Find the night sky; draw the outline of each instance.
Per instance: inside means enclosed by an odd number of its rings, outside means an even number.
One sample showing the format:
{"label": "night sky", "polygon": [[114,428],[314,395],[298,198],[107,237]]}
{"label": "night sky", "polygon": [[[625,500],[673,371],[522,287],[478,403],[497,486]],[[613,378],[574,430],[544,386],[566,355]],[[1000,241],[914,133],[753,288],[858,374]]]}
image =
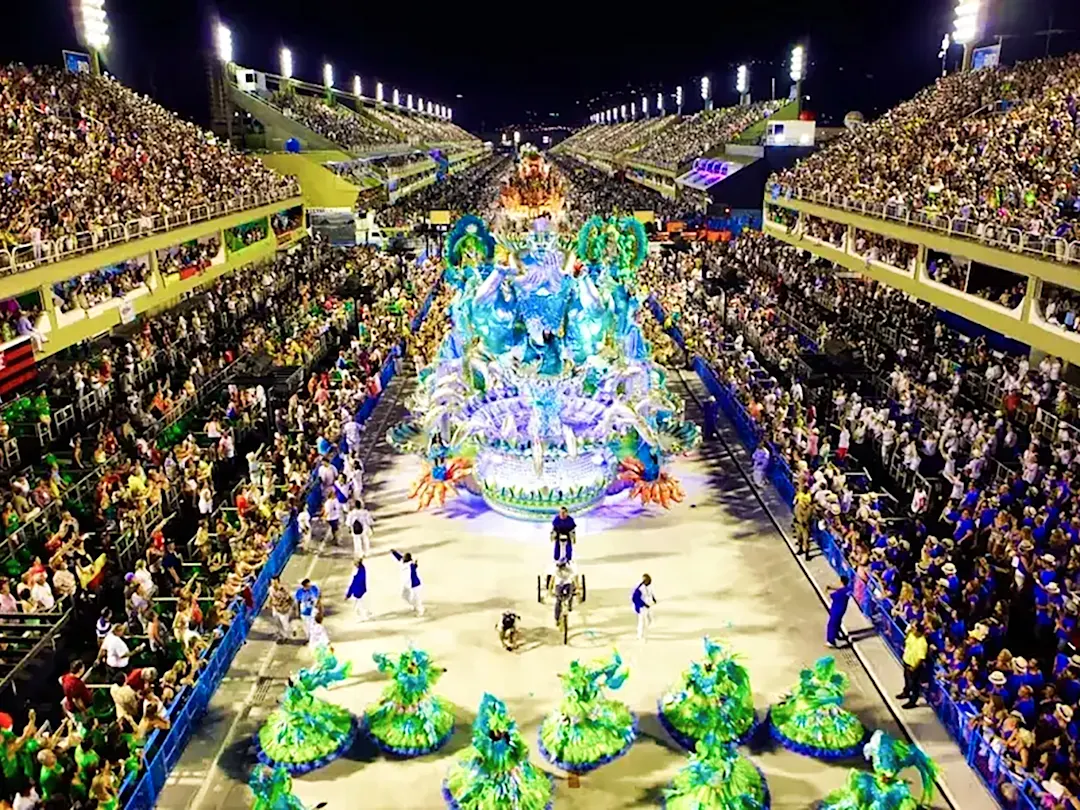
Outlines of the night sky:
{"label": "night sky", "polygon": [[[698,83],[703,72],[711,74],[717,107],[737,102],[733,76],[738,63],[750,63],[753,96],[768,98],[773,76],[778,96],[788,93],[787,54],[797,40],[808,43],[807,105],[823,123],[838,123],[848,110],[858,109],[870,118],[933,81],[941,70],[937,52],[942,35],[950,29],[954,0],[846,0],[720,4],[644,4],[655,11],[649,18],[629,11],[644,5],[624,2],[624,11],[612,11],[616,4],[516,3],[415,4],[321,0],[311,3],[277,0],[105,0],[113,32],[106,69],[189,119],[207,122],[206,63],[212,21],[217,14],[232,28],[236,62],[249,67],[277,72],[280,45],[292,48],[297,77],[320,83],[323,60],[333,63],[338,86],[349,89],[352,73],[359,73],[367,89],[381,79],[389,96],[391,86],[454,107],[454,120],[479,133],[510,125],[580,125],[594,111],[650,96],[682,84],[689,104],[698,104]],[[990,0],[986,45],[997,34],[1016,35],[1004,40],[1004,61],[1043,55],[1047,41],[1033,32],[1050,27],[1072,30],[1051,40],[1051,53],[1080,49],[1080,3],[1075,0]],[[4,61],[59,64],[61,48],[77,48],[68,0],[13,0],[5,10]],[[710,13],[676,12],[705,5]]]}

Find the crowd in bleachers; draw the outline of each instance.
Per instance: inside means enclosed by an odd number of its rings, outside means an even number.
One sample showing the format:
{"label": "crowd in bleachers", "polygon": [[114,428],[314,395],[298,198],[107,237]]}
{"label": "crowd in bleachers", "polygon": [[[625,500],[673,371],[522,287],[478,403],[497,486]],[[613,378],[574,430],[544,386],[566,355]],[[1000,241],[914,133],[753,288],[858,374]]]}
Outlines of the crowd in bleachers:
{"label": "crowd in bleachers", "polygon": [[188,268],[206,269],[221,252],[221,240],[215,235],[194,240],[167,248],[158,250],[157,254],[159,271],[164,274],[175,273]]}
{"label": "crowd in bleachers", "polygon": [[778,183],[808,192],[826,192],[842,197],[971,221],[970,232],[985,237],[1003,228],[1015,228],[1029,235],[1080,239],[1080,182],[1075,165],[1080,156],[1078,98],[1080,94],[1080,53],[991,69],[950,74],[868,125],[851,130],[824,149],[773,178]]}
{"label": "crowd in bleachers", "polygon": [[606,216],[616,212],[627,214],[637,210],[651,210],[656,212],[657,218],[676,218],[688,207],[681,201],[667,199],[655,191],[625,178],[612,177],[591,166],[561,154],[552,154],[551,162],[565,179],[566,194],[564,208],[570,227],[575,230],[590,216],[597,214]]}
{"label": "crowd in bleachers", "polygon": [[[709,360],[721,380],[731,385],[763,440],[752,462],[760,485],[772,453],[781,456],[792,474],[804,525],[826,525],[855,573],[855,598],[861,602],[870,594],[884,604],[904,633],[920,624],[931,646],[929,669],[950,699],[969,710],[972,723],[1017,778],[992,777],[998,795],[1011,807],[1026,776],[1041,784],[1053,779],[1063,798],[1042,797],[1048,807],[1072,807],[1080,795],[1080,736],[1073,718],[1080,705],[1080,660],[1077,618],[1080,607],[1080,498],[1073,489],[1080,455],[1076,392],[1061,380],[1062,362],[1048,356],[1038,363],[990,349],[983,339],[960,339],[935,318],[933,310],[873,281],[834,273],[828,264],[763,237],[748,234],[728,245],[716,243],[651,261],[642,276],[686,336],[689,350]],[[823,385],[800,372],[800,357],[829,350],[837,339],[884,372],[875,386],[834,377]],[[727,293],[725,320],[717,299],[706,294],[709,267],[735,267],[740,281]]]}
{"label": "crowd in bleachers", "polygon": [[784,102],[770,101],[743,106],[703,111],[684,118],[662,130],[634,155],[636,160],[669,168],[674,168],[697,157],[701,157],[714,148],[733,141],[741,132],[775,112]]}
{"label": "crowd in bleachers", "polygon": [[56,69],[11,65],[0,68],[0,120],[3,132],[5,158],[0,179],[0,235],[9,244],[28,245],[29,258],[39,261],[74,245],[76,233],[89,233],[95,242],[105,239],[108,226],[128,224],[146,230],[156,227],[155,216],[184,216],[197,206],[233,200],[245,194],[279,198],[295,191],[295,181],[277,175],[254,157],[245,156],[109,78],[78,75]]}
{"label": "crowd in bleachers", "polygon": [[53,285],[53,303],[58,312],[66,312],[76,308],[87,310],[94,306],[116,298],[122,298],[128,293],[141,288],[147,288],[148,272],[145,263],[137,260],[130,260],[105,268]]}
{"label": "crowd in bleachers", "polygon": [[377,105],[368,109],[369,113],[389,127],[402,133],[409,142],[437,143],[478,141],[476,137],[450,121],[413,114],[408,114],[400,110],[396,110],[388,105]]}
{"label": "crowd in bleachers", "polygon": [[503,154],[493,153],[482,158],[464,170],[448,175],[444,179],[403,197],[379,210],[376,215],[376,220],[382,227],[411,227],[424,221],[431,210],[450,210],[452,220],[465,213],[474,213],[486,217],[490,215],[497,200],[502,176],[509,170],[510,159]]}
{"label": "crowd in bleachers", "polygon": [[[52,717],[52,733],[41,732],[40,717],[29,715],[25,735],[10,738],[8,755],[27,765],[3,772],[4,795],[12,797],[33,782],[42,798],[114,800],[125,776],[141,769],[143,750],[154,731],[167,729],[184,686],[196,679],[207,653],[232,622],[237,601],[251,603],[251,584],[268,557],[284,522],[303,505],[313,458],[343,437],[359,435],[347,425],[366,397],[379,393],[378,368],[397,343],[410,335],[408,323],[440,271],[433,261],[403,274],[398,262],[365,249],[339,252],[313,245],[267,264],[243,269],[198,298],[147,321],[120,345],[106,342],[94,356],[59,370],[49,391],[55,398],[79,397],[94,388],[113,394],[97,424],[74,435],[67,454],[6,482],[2,516],[10,580],[0,585],[0,612],[51,616],[73,611],[75,628],[97,625],[96,634],[65,633],[65,653],[71,661],[62,680],[63,712]],[[236,362],[258,364],[261,357],[278,367],[300,365],[315,371],[306,386],[272,415],[278,434],[251,453],[268,404],[263,388],[226,385],[218,373]],[[318,351],[330,336],[344,339],[332,373],[320,373]],[[338,293],[353,279],[366,291],[356,303],[342,301]],[[72,483],[91,473],[98,483],[86,490]],[[357,316],[363,326],[348,339],[347,326]],[[21,645],[4,650],[5,659],[26,651]],[[49,531],[29,533],[29,528],[44,521]],[[154,378],[140,377],[152,361]]]}
{"label": "crowd in bleachers", "polygon": [[278,92],[272,97],[272,102],[288,116],[296,120],[309,129],[349,151],[363,151],[379,145],[397,142],[397,138],[388,130],[366,117],[338,103],[331,105],[320,99],[291,92]]}

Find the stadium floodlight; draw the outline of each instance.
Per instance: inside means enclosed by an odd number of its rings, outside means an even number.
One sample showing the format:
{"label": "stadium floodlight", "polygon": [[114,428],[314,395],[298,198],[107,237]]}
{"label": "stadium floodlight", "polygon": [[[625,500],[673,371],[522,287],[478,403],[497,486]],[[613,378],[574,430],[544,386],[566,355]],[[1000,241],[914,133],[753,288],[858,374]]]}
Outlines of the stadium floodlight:
{"label": "stadium floodlight", "polygon": [[424,109],[424,101],[422,97],[418,97],[416,108],[417,112],[423,113]]}
{"label": "stadium floodlight", "polygon": [[790,78],[793,82],[800,83],[805,77],[805,48],[801,45],[797,45],[792,50],[790,64]]}
{"label": "stadium floodlight", "polygon": [[631,102],[630,107],[630,115],[631,119],[636,119],[636,102]]}
{"label": "stadium floodlight", "polygon": [[748,91],[748,66],[744,64],[739,66],[737,70],[736,87],[738,93],[743,97]]}
{"label": "stadium floodlight", "polygon": [[967,47],[971,42],[977,38],[981,4],[980,0],[958,0],[955,10],[953,40]]}
{"label": "stadium floodlight", "polygon": [[433,104],[434,103],[429,100],[427,103],[426,107],[426,111],[428,115],[433,115]]}
{"label": "stadium floodlight", "polygon": [[648,105],[648,97],[643,95],[641,102],[642,113],[644,117],[648,117],[649,112]]}
{"label": "stadium floodlight", "polygon": [[658,92],[656,97],[658,114],[663,115],[664,111],[664,96],[663,92]]}
{"label": "stadium floodlight", "polygon": [[676,87],[675,96],[676,104],[679,114],[681,114],[683,103],[683,89],[681,85]]}
{"label": "stadium floodlight", "polygon": [[353,94],[356,98],[360,98],[362,95],[362,83],[361,79],[359,75],[354,74],[352,88],[353,86]]}
{"label": "stadium floodlight", "polygon": [[412,111],[413,107],[413,94],[407,92],[406,97],[406,108]]}
{"label": "stadium floodlight", "polygon": [[625,104],[622,104],[620,108],[621,112],[621,118],[624,122],[627,117],[627,108]]}
{"label": "stadium floodlight", "polygon": [[400,106],[400,95],[398,89],[394,88],[392,91],[392,102],[394,106]]}
{"label": "stadium floodlight", "polygon": [[220,61],[225,64],[229,64],[233,62],[233,48],[232,35],[230,29],[222,23],[218,22],[215,27],[215,50]]}
{"label": "stadium floodlight", "polygon": [[[280,70],[282,79],[291,79],[293,75],[293,60],[291,50],[286,47],[281,47],[279,54]],[[359,81],[357,76],[356,81]]]}
{"label": "stadium floodlight", "polygon": [[328,89],[333,88],[334,84],[333,68],[331,64],[328,62],[324,64],[323,73],[324,86]]}
{"label": "stadium floodlight", "polygon": [[521,134],[519,130],[515,130],[513,134],[513,141],[515,146],[519,144],[521,140]]}
{"label": "stadium floodlight", "polygon": [[710,82],[708,76],[702,76],[700,83],[700,92],[702,100],[707,101],[710,97]]}
{"label": "stadium floodlight", "polygon": [[106,49],[109,43],[109,33],[108,22],[104,0],[78,0],[76,25],[81,40],[92,53],[92,62],[95,72],[100,72],[100,66],[97,59],[98,52]]}
{"label": "stadium floodlight", "polygon": [[377,102],[382,103],[384,99],[384,91],[382,82],[376,82],[376,92],[375,97]]}
{"label": "stadium floodlight", "polygon": [[447,120],[452,121],[453,116],[453,112],[452,108],[447,108],[446,112],[447,114]]}

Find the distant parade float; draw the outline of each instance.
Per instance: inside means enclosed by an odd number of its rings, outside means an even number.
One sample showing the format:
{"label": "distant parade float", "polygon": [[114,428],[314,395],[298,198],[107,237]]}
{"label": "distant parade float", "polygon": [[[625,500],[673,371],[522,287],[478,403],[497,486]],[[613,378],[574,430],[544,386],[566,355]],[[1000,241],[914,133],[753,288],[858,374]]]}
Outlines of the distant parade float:
{"label": "distant parade float", "polygon": [[289,682],[278,709],[272,712],[255,737],[256,750],[259,761],[273,769],[283,769],[290,774],[303,774],[319,768],[344,754],[351,746],[357,734],[357,724],[348,710],[314,696],[315,689],[346,679],[351,671],[351,664],[340,664],[330,648],[321,645],[316,651],[316,662],[313,667],[301,669]]}
{"label": "distant parade float", "polygon": [[801,670],[799,681],[792,690],[771,708],[769,717],[771,736],[783,746],[798,753],[824,760],[832,760],[850,758],[862,754],[867,729],[854,714],[842,706],[848,683],[847,675],[837,669],[833,657],[822,657],[810,668]]}
{"label": "distant parade float", "polygon": [[525,144],[520,148],[517,167],[500,191],[500,202],[503,212],[512,219],[533,218],[541,214],[550,215],[559,213],[562,209],[564,193],[563,182],[532,144]]}
{"label": "distant parade float", "polygon": [[637,291],[636,271],[646,257],[647,241],[641,224],[631,217],[590,218],[573,241],[555,234],[542,219],[524,236],[496,240],[479,217],[460,218],[447,238],[445,280],[458,290],[451,306],[452,325],[433,362],[420,370],[417,390],[408,403],[410,418],[389,431],[387,439],[397,451],[422,455],[426,470],[410,490],[421,508],[452,496],[460,485],[480,494],[492,509],[517,518],[547,520],[563,506],[575,513],[586,512],[609,495],[629,488],[632,497],[667,507],[684,497],[681,486],[662,469],[669,459],[700,444],[700,428],[684,419],[683,401],[668,388],[665,370],[655,362],[637,321],[642,296]]}
{"label": "distant parade float", "polygon": [[748,672],[735,656],[722,646],[706,637],[704,643],[706,656],[704,660],[694,661],[682,675],[679,683],[661,697],[658,703],[658,717],[667,732],[682,746],[693,752],[699,741],[710,739],[718,744],[746,742],[755,730],[756,726],[752,692]]}
{"label": "distant parade float", "polygon": [[628,676],[628,671],[618,653],[614,651],[609,659],[598,660],[587,665],[572,660],[568,671],[559,676],[563,686],[563,699],[558,709],[543,719],[538,735],[540,752],[545,759],[568,773],[580,774],[594,770],[625,754],[637,736],[637,721],[625,703],[605,697],[604,690],[620,688]]}

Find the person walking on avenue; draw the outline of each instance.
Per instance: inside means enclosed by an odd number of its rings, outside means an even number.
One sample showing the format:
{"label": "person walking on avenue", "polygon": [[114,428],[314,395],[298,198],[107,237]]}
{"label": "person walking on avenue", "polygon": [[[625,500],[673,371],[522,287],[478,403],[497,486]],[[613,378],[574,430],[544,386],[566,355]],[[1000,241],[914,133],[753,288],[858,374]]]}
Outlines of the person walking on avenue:
{"label": "person walking on avenue", "polygon": [[418,563],[409,552],[403,554],[395,550],[391,550],[391,554],[399,561],[402,581],[402,597],[415,611],[417,616],[423,616],[425,611],[422,600],[422,584],[418,572]]}
{"label": "person walking on avenue", "polygon": [[331,644],[328,633],[323,623],[323,616],[320,610],[315,615],[311,627],[308,643],[312,651],[316,650],[320,647],[325,647],[329,648]]}
{"label": "person walking on avenue", "polygon": [[367,591],[366,574],[366,569],[362,558],[358,558],[355,563],[355,571],[346,594],[346,599],[355,599],[354,611],[359,621],[367,621],[371,616],[364,603]]}
{"label": "person walking on avenue", "polygon": [[767,472],[771,457],[770,451],[763,441],[762,441],[752,455],[752,475],[754,482],[759,488],[763,488],[767,480]]}
{"label": "person walking on avenue", "polygon": [[842,620],[846,612],[852,592],[849,582],[849,578],[842,574],[840,578],[841,586],[836,588],[830,586],[827,590],[830,600],[829,615],[826,633],[826,641],[829,646],[836,647],[836,642],[841,633]]}
{"label": "person walking on avenue", "polygon": [[287,641],[292,639],[291,619],[295,602],[292,592],[280,581],[280,577],[274,577],[271,581],[269,600],[272,616],[278,625],[277,636],[277,641]]}
{"label": "person walking on avenue", "polygon": [[810,555],[811,521],[813,509],[812,498],[809,492],[805,486],[800,486],[799,490],[795,497],[793,509],[794,519],[794,525],[797,547],[797,553],[802,554],[809,561]]}
{"label": "person walking on avenue", "polygon": [[916,707],[920,693],[928,651],[928,644],[922,624],[913,621],[909,627],[905,640],[904,649],[902,658],[904,666],[904,690],[895,697],[908,699],[901,708],[911,709]]}
{"label": "person walking on avenue", "polygon": [[295,594],[295,599],[298,606],[299,614],[305,630],[305,638],[310,640],[315,617],[320,608],[321,593],[319,587],[305,577]]}
{"label": "person walking on avenue", "polygon": [[362,559],[370,554],[373,519],[370,511],[366,509],[362,499],[358,499],[356,503],[348,513],[346,521],[351,533],[354,549],[354,557]]}
{"label": "person walking on avenue", "polygon": [[652,580],[649,574],[644,574],[641,581],[632,593],[632,603],[637,616],[637,638],[645,641],[648,629],[653,621],[651,611],[657,600],[651,587]]}

